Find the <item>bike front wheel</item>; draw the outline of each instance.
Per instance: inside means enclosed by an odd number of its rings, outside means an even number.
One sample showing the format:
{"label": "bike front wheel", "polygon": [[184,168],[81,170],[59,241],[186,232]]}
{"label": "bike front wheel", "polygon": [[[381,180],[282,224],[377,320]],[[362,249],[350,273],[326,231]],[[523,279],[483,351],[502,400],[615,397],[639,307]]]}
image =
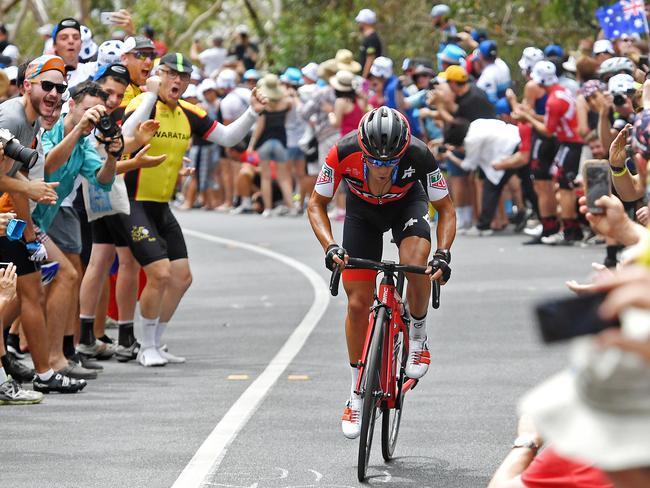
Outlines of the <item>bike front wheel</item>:
{"label": "bike front wheel", "polygon": [[403,332],[400,331],[395,337],[396,339],[393,345],[393,361],[391,365],[391,373],[396,383],[395,388],[396,396],[394,408],[384,407],[382,411],[382,454],[385,461],[389,461],[392,459],[397,441],[402,413],[404,398],[402,387],[405,377],[405,371],[407,356],[404,343],[405,339]]}
{"label": "bike front wheel", "polygon": [[358,456],[358,481],[364,481],[370,456],[375,422],[382,398],[382,393],[380,389],[380,376],[382,357],[382,351],[384,332],[388,318],[384,308],[380,308],[376,315],[373,332],[363,371],[362,382],[362,396],[363,404],[362,408],[361,429]]}

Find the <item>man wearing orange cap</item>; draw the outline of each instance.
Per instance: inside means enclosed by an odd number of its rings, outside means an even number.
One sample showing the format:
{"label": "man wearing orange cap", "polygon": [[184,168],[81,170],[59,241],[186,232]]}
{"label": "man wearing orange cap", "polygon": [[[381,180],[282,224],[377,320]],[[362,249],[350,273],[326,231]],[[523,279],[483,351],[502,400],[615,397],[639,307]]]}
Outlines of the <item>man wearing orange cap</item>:
{"label": "man wearing orange cap", "polygon": [[[39,195],[17,189],[9,189],[16,214],[27,223],[22,240],[11,241],[5,237],[0,237],[0,254],[3,260],[12,262],[16,265],[18,277],[17,291],[23,328],[29,343],[36,374],[33,382],[35,390],[48,393],[54,391],[73,393],[85,388],[86,382],[82,380],[77,381],[58,371],[65,369],[68,365],[66,360],[60,357],[50,361],[49,344],[42,305],[44,300],[40,274],[37,263],[47,258],[45,248],[37,239],[31,219],[29,198],[41,203],[55,203],[57,193],[51,194],[58,183],[40,184],[46,185],[50,192],[44,191]],[[64,63],[61,57],[46,55],[35,59],[27,67],[23,84],[24,93],[22,97],[9,100],[0,105],[0,128],[9,129],[23,146],[38,148],[37,135],[40,129],[39,116],[52,116],[67,88]],[[25,183],[26,179],[19,171],[26,172],[31,169],[32,173],[43,165],[42,150],[39,146],[39,157],[34,169],[16,161],[8,174]]]}

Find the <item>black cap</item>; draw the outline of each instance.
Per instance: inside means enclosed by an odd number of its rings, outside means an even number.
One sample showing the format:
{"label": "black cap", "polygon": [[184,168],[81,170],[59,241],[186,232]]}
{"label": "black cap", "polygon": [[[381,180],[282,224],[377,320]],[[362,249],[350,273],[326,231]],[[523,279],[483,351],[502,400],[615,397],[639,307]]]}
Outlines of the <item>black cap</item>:
{"label": "black cap", "polygon": [[72,18],[64,18],[58,23],[54,29],[52,34],[52,38],[55,39],[60,31],[67,28],[71,28],[81,32],[81,25],[76,19]]}
{"label": "black cap", "polygon": [[101,66],[93,77],[93,81],[98,81],[105,77],[110,76],[114,78],[119,79],[124,81],[126,85],[130,85],[130,76],[127,68],[123,65],[119,63],[114,63],[110,64]]}
{"label": "black cap", "polygon": [[160,58],[160,66],[166,66],[177,72],[182,73],[192,73],[192,65],[189,59],[181,53],[169,53]]}

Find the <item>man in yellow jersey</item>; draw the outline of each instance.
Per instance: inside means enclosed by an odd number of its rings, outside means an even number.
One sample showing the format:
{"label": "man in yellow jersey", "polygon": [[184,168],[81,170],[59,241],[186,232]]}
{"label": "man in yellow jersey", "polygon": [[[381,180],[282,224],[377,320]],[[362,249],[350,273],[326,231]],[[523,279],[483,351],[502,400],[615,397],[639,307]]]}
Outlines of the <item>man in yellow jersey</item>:
{"label": "man in yellow jersey", "polygon": [[180,99],[190,81],[192,66],[188,58],[180,53],[169,53],[161,58],[155,83],[150,79],[147,84],[149,91],[134,98],[126,108],[123,129],[125,137],[133,136],[138,125],[148,119],[153,118],[161,124],[151,141],[150,156],[166,154],[168,158],[157,167],[136,169],[125,176],[131,207],[131,215],[121,215],[125,237],[133,254],[146,273],[147,282],[140,299],[141,329],[138,361],[144,366],[162,366],[169,362],[186,361],[161,349],[161,337],[168,323],[192,280],[184,238],[180,227],[169,207],[169,202],[174,192],[176,181],[192,136],[197,136],[226,147],[231,147],[243,139],[266,104],[266,100],[254,89],[250,108],[229,126],[218,124],[203,109]]}
{"label": "man in yellow jersey", "polygon": [[129,72],[130,82],[126,90],[122,101],[119,107],[114,113],[114,117],[121,120],[124,114],[124,111],[131,100],[142,93],[141,87],[145,86],[147,78],[150,76],[156,56],[153,42],[144,36],[128,37],[124,44],[124,49],[121,56],[122,62],[127,68]]}

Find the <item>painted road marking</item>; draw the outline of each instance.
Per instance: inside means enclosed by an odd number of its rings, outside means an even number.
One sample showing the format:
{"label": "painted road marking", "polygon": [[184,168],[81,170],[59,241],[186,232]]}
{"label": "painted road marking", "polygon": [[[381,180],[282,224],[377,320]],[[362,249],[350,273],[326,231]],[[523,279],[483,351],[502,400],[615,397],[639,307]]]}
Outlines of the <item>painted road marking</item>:
{"label": "painted road marking", "polygon": [[307,375],[290,374],[292,375],[288,375],[287,379],[291,381],[305,381],[310,379],[311,378]]}
{"label": "painted road marking", "polygon": [[205,479],[215,473],[224,457],[229,446],[257,409],[268,393],[304,345],[309,336],[324,314],[329,304],[330,296],[327,284],[313,269],[294,259],[279,253],[261,247],[184,228],[185,235],[206,241],[253,252],[281,262],[302,274],[310,283],[314,291],[314,297],[311,307],[300,323],[294,330],[280,350],[263,371],[241,395],[215,427],[174,483],[171,488],[197,488],[204,484]]}
{"label": "painted road marking", "polygon": [[249,375],[243,374],[232,374],[227,377],[228,380],[246,380],[250,379]]}

